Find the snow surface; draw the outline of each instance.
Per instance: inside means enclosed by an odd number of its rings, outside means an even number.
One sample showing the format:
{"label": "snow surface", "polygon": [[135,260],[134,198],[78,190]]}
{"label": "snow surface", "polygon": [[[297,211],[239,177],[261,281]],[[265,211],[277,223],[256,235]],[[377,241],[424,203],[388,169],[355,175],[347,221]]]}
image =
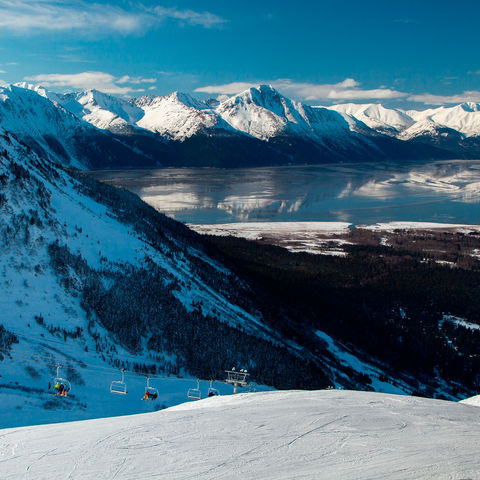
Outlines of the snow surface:
{"label": "snow surface", "polygon": [[195,134],[204,129],[217,127],[219,123],[225,127],[215,113],[204,104],[188,95],[176,92],[166,96],[153,98],[143,97],[135,101],[135,105],[143,109],[144,115],[136,124],[140,127],[152,131],[176,140],[183,140]]}
{"label": "snow surface", "polygon": [[81,168],[83,164],[71,147],[71,140],[76,136],[89,135],[93,129],[88,123],[84,123],[57,104],[55,100],[58,97],[54,94],[48,94],[44,89],[26,84],[19,84],[19,86],[0,87],[0,124],[2,128],[16,135],[28,143],[34,142],[41,146],[45,152],[58,159],[60,164],[67,164],[72,167]]}
{"label": "snow surface", "polygon": [[471,397],[460,401],[460,403],[480,407],[480,395],[476,395],[476,396]]}
{"label": "snow surface", "polygon": [[215,397],[148,414],[52,425],[0,430],[0,471],[3,480],[22,478],[43,479],[86,479],[113,478],[117,480],[137,478],[188,479],[325,479],[359,480],[366,479],[478,479],[480,470],[478,447],[480,440],[480,419],[477,408],[460,403],[374,393],[334,390],[313,392],[295,391],[243,394],[227,397]]}
{"label": "snow surface", "polygon": [[397,229],[404,230],[445,230],[463,233],[476,232],[480,231],[480,225],[451,224],[439,223],[423,222],[401,221],[392,221],[394,222],[378,223],[371,225],[357,225],[358,228],[366,229],[370,230],[391,232]]}
{"label": "snow surface", "polygon": [[363,123],[372,129],[395,136],[405,140],[424,135],[437,135],[442,128],[449,128],[457,131],[466,136],[480,136],[480,104],[471,102],[461,104],[448,107],[443,106],[424,110],[404,110],[396,108],[387,108],[380,104],[357,104],[349,103],[324,107],[338,112],[345,116],[348,122],[348,117],[352,118]]}
{"label": "snow surface", "polygon": [[419,111],[411,110],[406,113],[417,122],[426,121],[430,121],[438,125],[448,127],[463,133],[467,136],[480,135],[480,104],[471,102],[467,102],[449,107],[441,107]]}
{"label": "snow surface", "polygon": [[415,121],[404,111],[400,109],[387,108],[380,104],[360,104],[349,103],[345,104],[335,105],[326,108],[336,111],[347,117],[349,116],[366,124],[368,127],[394,135],[411,126]]}
{"label": "snow surface", "polygon": [[224,236],[232,236],[254,240],[263,240],[267,243],[281,246],[293,252],[305,252],[317,254],[344,256],[345,254],[339,247],[349,242],[332,236],[348,233],[350,223],[344,222],[254,222],[244,223],[240,222],[225,224],[188,224],[189,227],[201,234]]}
{"label": "snow surface", "polygon": [[224,101],[216,108],[216,112],[228,123],[234,128],[257,138],[264,140],[280,135],[287,134],[320,139],[327,134],[333,134],[344,136],[348,131],[348,125],[341,117],[325,109],[316,109],[284,97],[270,85],[261,85],[249,89]]}
{"label": "snow surface", "polygon": [[[340,255],[345,255],[341,247],[349,242],[336,236],[347,234],[353,225],[347,222],[240,222],[224,224],[187,224],[190,228],[201,234],[223,236],[231,236],[253,240],[259,240],[283,247],[293,252],[304,252],[317,254]],[[356,225],[355,228],[386,232],[392,232],[398,229],[403,230],[439,230],[464,233],[480,232],[480,225],[469,225],[403,221],[379,223],[371,225]],[[382,239],[381,245],[385,245],[386,239]]]}

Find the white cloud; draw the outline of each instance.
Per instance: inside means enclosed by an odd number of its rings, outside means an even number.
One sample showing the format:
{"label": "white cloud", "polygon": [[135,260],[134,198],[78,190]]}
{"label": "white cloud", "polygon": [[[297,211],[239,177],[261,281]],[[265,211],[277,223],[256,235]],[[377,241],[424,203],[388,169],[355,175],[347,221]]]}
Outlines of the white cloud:
{"label": "white cloud", "polygon": [[233,82],[228,84],[208,86],[196,88],[194,91],[199,93],[220,94],[224,94],[231,95],[236,94],[251,87],[257,86],[260,83],[266,83],[264,82],[258,82],[254,83],[244,82]]}
{"label": "white cloud", "polygon": [[257,86],[260,83],[270,84],[286,95],[307,101],[326,100],[344,100],[373,99],[389,99],[407,97],[407,93],[386,88],[368,89],[362,89],[357,87],[361,84],[352,78],[347,78],[341,82],[334,84],[317,84],[301,82],[295,82],[289,79],[279,79],[271,81],[255,82],[235,82],[227,84],[207,86],[198,88],[194,91],[198,92],[214,94],[236,94],[251,87]]}
{"label": "white cloud", "polygon": [[155,83],[157,80],[157,78],[149,78],[137,77],[133,77],[126,75],[125,75],[116,80],[116,83],[122,84],[127,83],[133,84],[150,83]]}
{"label": "white cloud", "polygon": [[176,19],[191,25],[198,25],[206,28],[210,28],[218,26],[227,22],[226,20],[216,15],[209,12],[198,12],[190,10],[179,10],[176,8],[168,8],[157,6],[153,10],[156,15],[160,18],[171,18]]}
{"label": "white cloud", "polygon": [[432,105],[453,104],[457,104],[467,102],[480,102],[480,91],[466,91],[460,94],[450,95],[445,96],[426,93],[414,95],[410,95],[406,100]]}
{"label": "white cloud", "polygon": [[6,73],[6,71],[0,69],[0,74],[2,74]]}
{"label": "white cloud", "polygon": [[8,85],[8,83],[1,79],[0,80],[0,87],[7,87]]}
{"label": "white cloud", "polygon": [[369,89],[365,90],[361,89],[341,90],[331,90],[329,93],[329,98],[337,100],[348,100],[371,99],[395,99],[405,97],[409,95],[407,93],[394,90],[386,88],[379,88],[377,89]]}
{"label": "white cloud", "polygon": [[173,19],[184,24],[202,26],[206,28],[210,28],[222,25],[226,20],[209,12],[199,12],[174,8],[155,7],[151,8],[146,7],[141,3],[132,3],[129,11],[113,4],[106,4],[92,3],[80,0],[0,0],[0,29],[21,34],[30,33],[39,33],[47,31],[75,31],[82,34],[106,34],[113,32],[125,34],[136,33],[141,33],[156,27],[164,20]]}
{"label": "white cloud", "polygon": [[95,71],[88,71],[74,74],[43,74],[25,77],[24,80],[38,83],[45,87],[70,87],[76,89],[86,90],[91,89],[96,89],[106,93],[117,94],[126,94],[130,92],[143,92],[144,88],[134,88],[127,86],[119,86],[128,83],[132,84],[151,83],[153,79],[137,77],[123,76],[118,78],[108,73]]}

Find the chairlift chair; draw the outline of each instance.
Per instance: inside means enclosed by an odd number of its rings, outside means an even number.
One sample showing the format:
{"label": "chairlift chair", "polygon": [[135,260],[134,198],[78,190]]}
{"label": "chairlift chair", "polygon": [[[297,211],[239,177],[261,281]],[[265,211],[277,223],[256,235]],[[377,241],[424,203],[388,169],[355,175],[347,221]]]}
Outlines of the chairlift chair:
{"label": "chairlift chair", "polygon": [[121,381],[112,381],[110,387],[110,393],[117,394],[126,395],[127,393],[127,388],[126,384],[124,380],[124,369],[121,369],[122,377]]}
{"label": "chairlift chair", "polygon": [[59,371],[62,366],[57,364],[57,369],[56,376],[52,380],[52,389],[53,389],[52,393],[57,396],[67,396],[71,390],[71,386],[70,382],[66,379],[60,377]]}
{"label": "chairlift chair", "polygon": [[219,390],[213,387],[213,380],[210,380],[210,386],[208,390],[208,397],[217,396],[221,395],[220,394]]}
{"label": "chairlift chair", "polygon": [[150,377],[146,377],[146,384],[144,398],[143,396],[142,400],[151,400],[153,401],[157,399],[159,395],[159,393],[158,389],[149,385],[149,381]]}
{"label": "chairlift chair", "polygon": [[197,381],[197,387],[195,388],[189,388],[188,393],[187,391],[187,396],[189,399],[193,399],[198,400],[202,398],[202,397],[199,385],[199,381],[197,378],[196,383]]}

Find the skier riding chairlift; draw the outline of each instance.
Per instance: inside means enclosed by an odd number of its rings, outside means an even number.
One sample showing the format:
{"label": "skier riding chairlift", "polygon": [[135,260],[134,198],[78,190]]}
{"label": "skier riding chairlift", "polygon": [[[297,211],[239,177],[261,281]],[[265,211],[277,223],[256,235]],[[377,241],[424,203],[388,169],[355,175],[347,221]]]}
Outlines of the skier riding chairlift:
{"label": "skier riding chairlift", "polygon": [[151,400],[153,401],[157,399],[159,394],[158,389],[150,386],[149,383],[149,377],[147,377],[146,380],[146,384],[145,393],[143,397],[142,396],[142,400]]}
{"label": "skier riding chairlift", "polygon": [[146,391],[144,395],[144,397],[142,397],[142,400],[156,400],[158,398],[158,394],[156,393],[152,393],[148,391]]}
{"label": "skier riding chairlift", "polygon": [[208,397],[219,396],[220,394],[219,390],[213,387],[213,380],[210,380],[210,387],[208,390]]}
{"label": "skier riding chairlift", "polygon": [[[53,380],[51,384],[50,381],[48,386],[51,393],[56,396],[67,396],[71,389],[70,382],[66,379],[60,377],[59,372],[61,365],[57,365],[57,375]],[[53,383],[53,390],[51,390],[51,386]]]}

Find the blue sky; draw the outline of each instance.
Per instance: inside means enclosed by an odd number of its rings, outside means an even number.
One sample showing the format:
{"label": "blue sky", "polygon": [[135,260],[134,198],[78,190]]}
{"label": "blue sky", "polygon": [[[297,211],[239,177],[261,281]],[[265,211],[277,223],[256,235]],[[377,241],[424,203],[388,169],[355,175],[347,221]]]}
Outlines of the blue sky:
{"label": "blue sky", "polygon": [[451,104],[466,101],[480,101],[480,65],[479,42],[476,21],[480,13],[480,3],[475,0],[367,1],[352,0],[336,1],[233,0],[219,1],[144,1],[0,0],[0,83],[11,83],[25,80],[58,91],[94,88],[121,95],[165,94],[177,90],[212,96],[233,94],[255,84],[270,83],[287,96],[314,104],[381,102],[388,105],[423,108],[427,105]]}

